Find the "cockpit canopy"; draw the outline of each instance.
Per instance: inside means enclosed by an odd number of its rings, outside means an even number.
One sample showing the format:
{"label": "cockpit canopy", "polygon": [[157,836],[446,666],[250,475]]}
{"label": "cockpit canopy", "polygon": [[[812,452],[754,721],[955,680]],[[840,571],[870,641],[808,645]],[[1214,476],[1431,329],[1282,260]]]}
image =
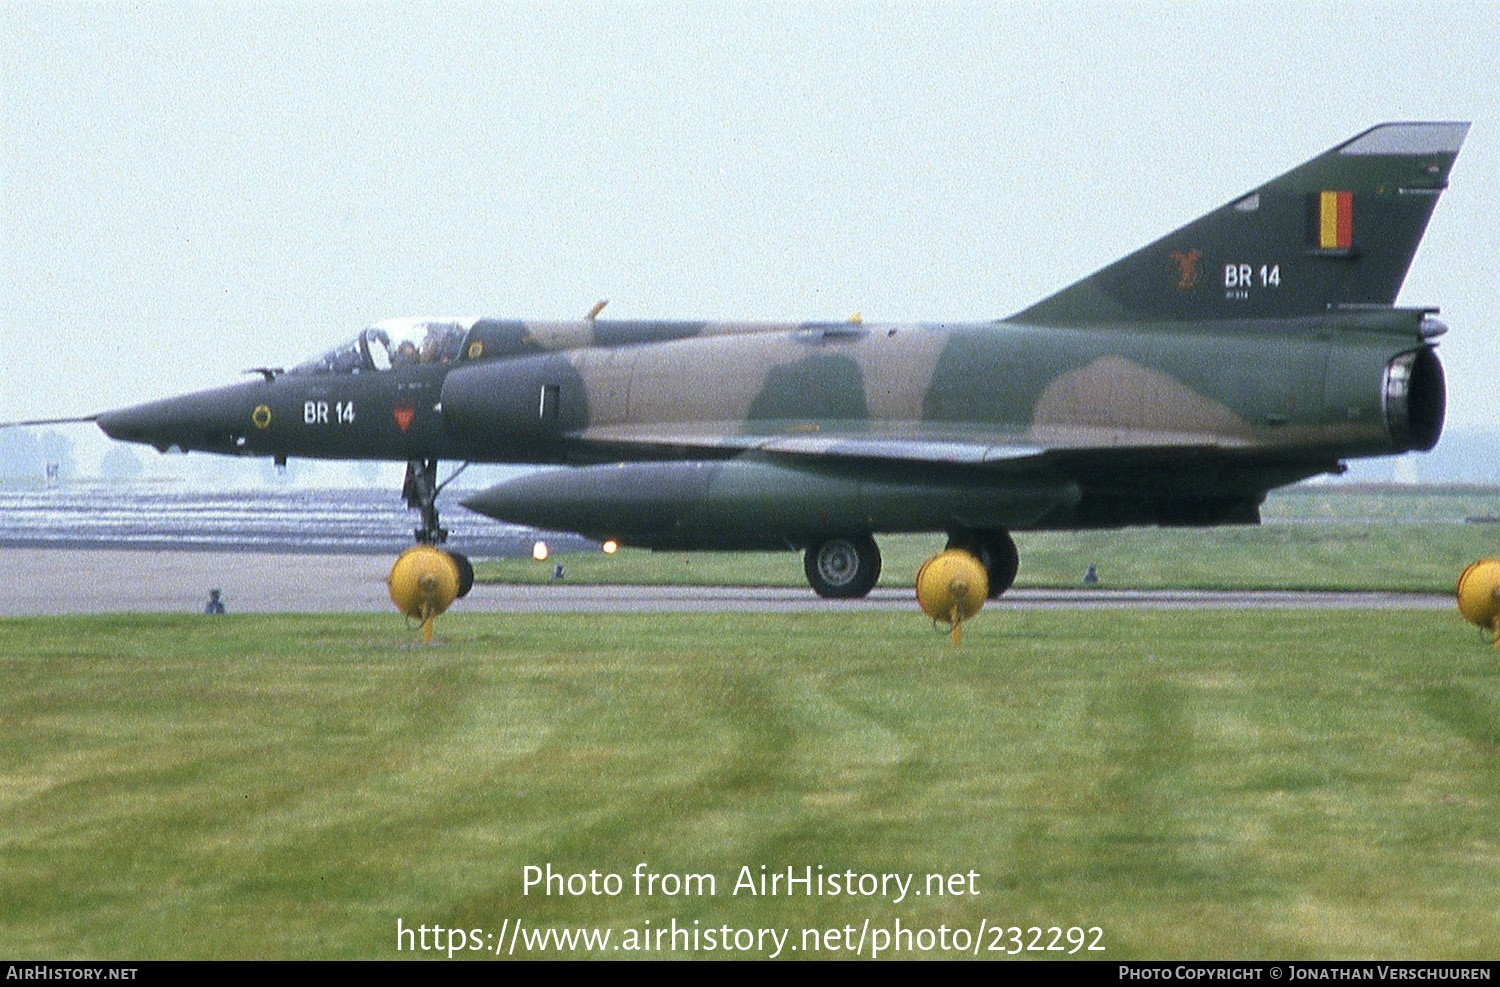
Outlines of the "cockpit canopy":
{"label": "cockpit canopy", "polygon": [[421,317],[386,319],[368,327],[352,340],[289,370],[293,374],[353,374],[382,371],[423,364],[451,364],[460,358],[465,337],[476,320]]}

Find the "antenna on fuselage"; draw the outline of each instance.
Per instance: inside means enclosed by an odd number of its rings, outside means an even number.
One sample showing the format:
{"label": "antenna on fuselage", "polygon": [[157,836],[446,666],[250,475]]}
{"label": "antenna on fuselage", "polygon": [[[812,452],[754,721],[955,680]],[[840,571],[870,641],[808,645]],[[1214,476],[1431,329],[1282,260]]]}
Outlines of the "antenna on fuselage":
{"label": "antenna on fuselage", "polygon": [[608,303],[608,299],[598,301],[590,310],[585,317],[585,321],[593,322],[598,315]]}

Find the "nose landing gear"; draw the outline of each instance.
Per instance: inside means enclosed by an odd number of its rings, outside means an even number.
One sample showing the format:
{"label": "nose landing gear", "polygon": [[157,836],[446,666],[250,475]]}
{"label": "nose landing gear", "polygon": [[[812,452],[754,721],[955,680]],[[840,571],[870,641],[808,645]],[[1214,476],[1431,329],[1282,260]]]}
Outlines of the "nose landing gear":
{"label": "nose landing gear", "polygon": [[446,541],[448,530],[440,526],[435,500],[438,494],[448,481],[441,485],[437,483],[436,475],[438,463],[436,459],[420,460],[408,460],[403,487],[403,495],[409,508],[421,511],[421,526],[413,530],[416,541],[420,544],[435,545]]}
{"label": "nose landing gear", "polygon": [[473,584],[473,568],[466,556],[440,547],[449,533],[440,523],[436,499],[442,488],[462,471],[462,467],[440,485],[436,480],[437,460],[409,460],[402,491],[408,506],[421,513],[421,525],[412,531],[418,544],[399,555],[387,579],[392,602],[409,618],[421,620],[423,641],[428,644],[432,640],[434,620],[453,602],[466,596]]}

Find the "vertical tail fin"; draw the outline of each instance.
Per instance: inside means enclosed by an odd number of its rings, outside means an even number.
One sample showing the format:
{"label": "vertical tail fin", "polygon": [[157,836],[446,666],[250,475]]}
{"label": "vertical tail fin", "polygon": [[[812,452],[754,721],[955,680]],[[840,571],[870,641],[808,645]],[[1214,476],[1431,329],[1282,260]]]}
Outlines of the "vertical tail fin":
{"label": "vertical tail fin", "polygon": [[1461,122],[1382,123],[1011,317],[1008,321],[1053,324],[1171,320],[1205,320],[1310,316],[1342,305],[1393,305],[1470,124]]}

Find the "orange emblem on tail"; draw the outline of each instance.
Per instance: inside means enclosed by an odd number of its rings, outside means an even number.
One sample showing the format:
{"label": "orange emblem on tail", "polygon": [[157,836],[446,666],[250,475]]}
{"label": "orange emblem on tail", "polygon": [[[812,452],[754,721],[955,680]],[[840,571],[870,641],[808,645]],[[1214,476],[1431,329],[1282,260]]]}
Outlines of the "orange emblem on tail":
{"label": "orange emblem on tail", "polygon": [[1177,289],[1181,291],[1193,290],[1197,282],[1199,274],[1199,267],[1198,263],[1201,255],[1197,250],[1190,250],[1185,252],[1174,252],[1171,256],[1177,267],[1178,274]]}

